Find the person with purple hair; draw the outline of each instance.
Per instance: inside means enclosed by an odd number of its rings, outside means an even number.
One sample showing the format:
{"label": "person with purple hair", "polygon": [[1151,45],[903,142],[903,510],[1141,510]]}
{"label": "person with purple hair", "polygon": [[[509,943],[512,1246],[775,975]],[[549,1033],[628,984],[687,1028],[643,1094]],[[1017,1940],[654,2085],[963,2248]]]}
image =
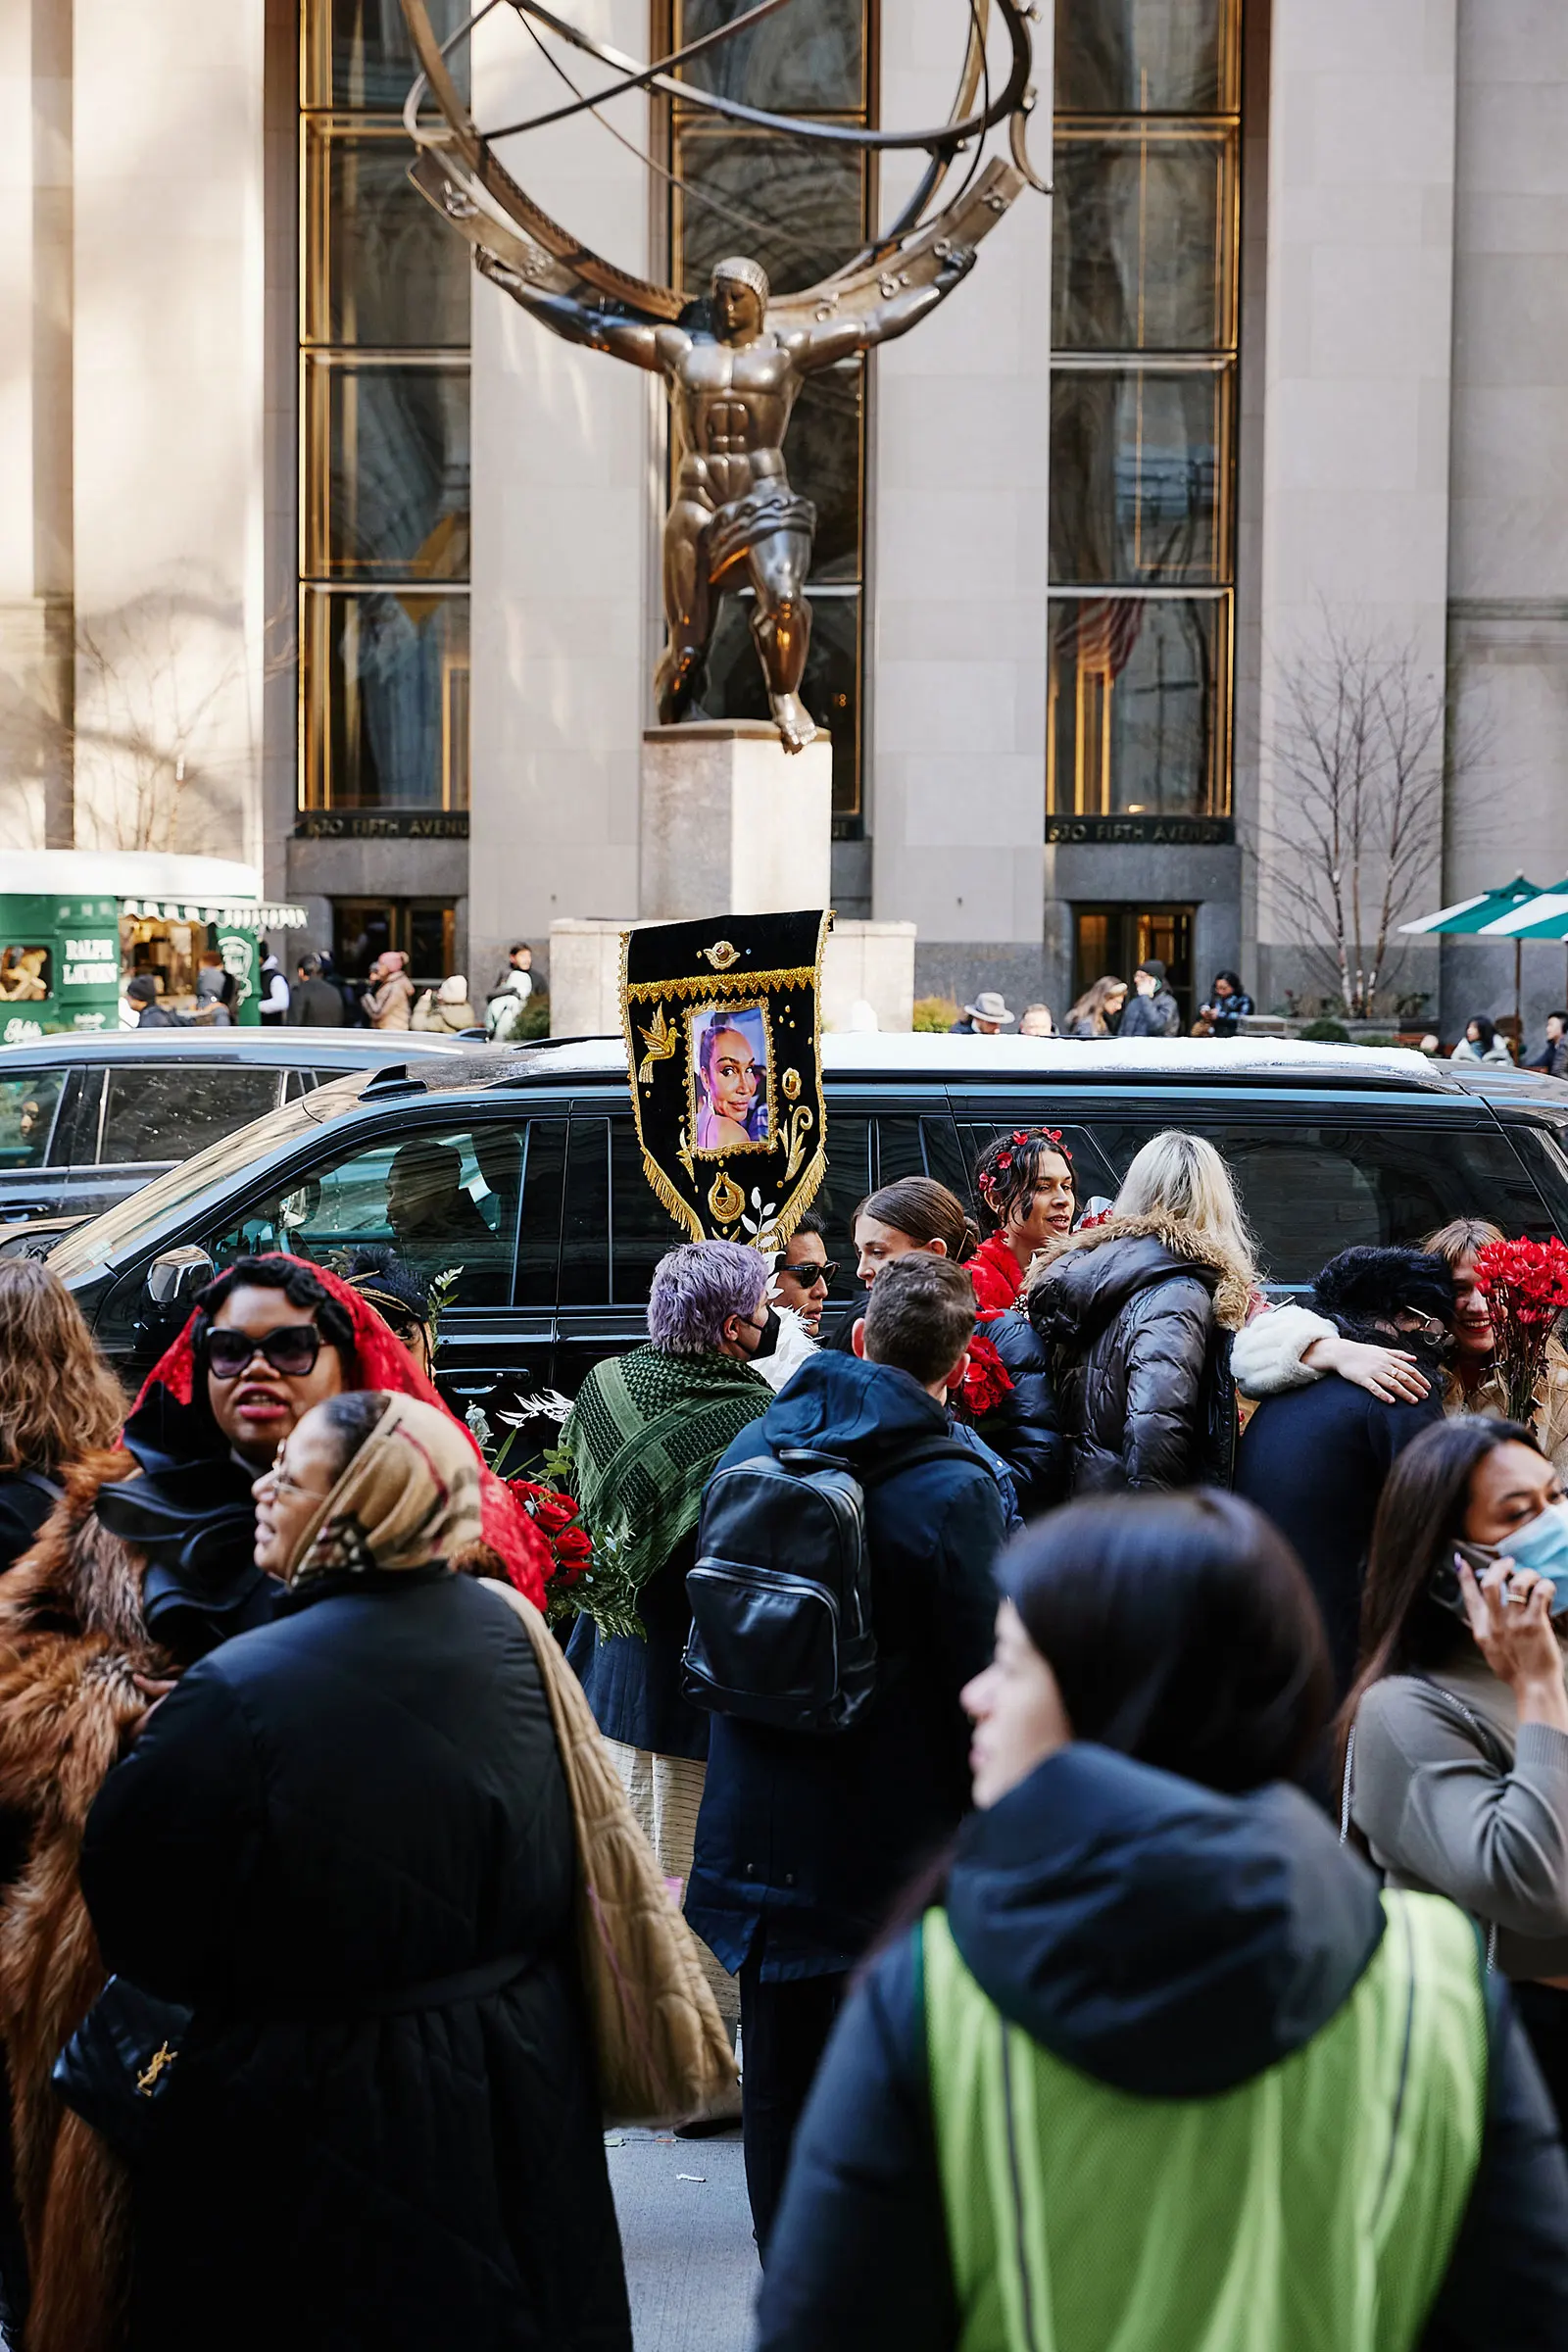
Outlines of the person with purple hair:
{"label": "person with purple hair", "polygon": [[[684,1579],[693,1565],[704,1484],[729,1446],[773,1401],[773,1390],[751,1364],[767,1329],[768,1259],[750,1248],[714,1240],[670,1250],[655,1269],[648,1305],[649,1343],[624,1356],[605,1360],[590,1372],[564,1424],[565,1479],[594,1545],[593,1574],[574,1590],[580,1612],[566,1650],[665,1878],[686,1886],[705,1772],[710,1718],[681,1695],[681,1663],[691,1622]],[[733,1981],[713,1962],[711,1980],[728,2016],[738,2014]]]}

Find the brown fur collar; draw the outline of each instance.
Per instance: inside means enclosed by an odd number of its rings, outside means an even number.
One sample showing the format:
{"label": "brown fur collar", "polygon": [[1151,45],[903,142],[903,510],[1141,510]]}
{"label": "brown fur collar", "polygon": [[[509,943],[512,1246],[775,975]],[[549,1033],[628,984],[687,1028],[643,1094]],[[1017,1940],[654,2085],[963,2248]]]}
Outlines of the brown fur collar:
{"label": "brown fur collar", "polygon": [[1215,1271],[1219,1277],[1214,1294],[1215,1320],[1226,1330],[1239,1331],[1248,1319],[1255,1278],[1253,1271],[1222,1250],[1208,1235],[1182,1219],[1155,1214],[1140,1216],[1112,1215],[1104,1221],[1046,1246],[1036,1256],[1026,1281],[1026,1291],[1033,1288],[1048,1268],[1068,1254],[1094,1250],[1117,1240],[1155,1239],[1164,1245],[1173,1254]]}
{"label": "brown fur collar", "polygon": [[38,1633],[103,1638],[116,1647],[142,1651],[148,1644],[141,1615],[142,1557],[98,1523],[93,1509],[101,1487],[123,1479],[136,1469],[135,1459],[122,1448],[91,1451],[61,1472],[66,1491],[28,1552],[0,1577],[0,1650]]}
{"label": "brown fur collar", "polygon": [[147,1706],[133,1675],[168,1672],[168,1660],[148,1642],[141,1615],[142,1557],[100,1525],[92,1507],[101,1486],[129,1474],[133,1457],[120,1451],[89,1454],[65,1474],[66,1492],[30,1551],[0,1578],[0,1804],[29,1826],[29,1857],[0,1905],[0,2024],[10,2075],[16,2186],[32,2271],[27,2352],[112,2352],[122,2330],[128,2249],[123,2168],[82,2121],[63,2107],[49,2082],[54,2059],[96,1997],[105,1973],[79,1888],[77,1866],[83,1828],[94,1798]]}

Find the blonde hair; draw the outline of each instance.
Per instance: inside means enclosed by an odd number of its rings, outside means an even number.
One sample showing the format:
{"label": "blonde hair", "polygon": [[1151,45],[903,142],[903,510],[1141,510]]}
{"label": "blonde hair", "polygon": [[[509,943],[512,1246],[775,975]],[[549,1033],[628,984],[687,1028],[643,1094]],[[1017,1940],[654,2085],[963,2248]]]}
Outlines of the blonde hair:
{"label": "blonde hair", "polygon": [[1484,1247],[1506,1238],[1497,1226],[1488,1221],[1471,1218],[1457,1218],[1441,1227],[1421,1241],[1420,1248],[1426,1254],[1439,1256],[1451,1270],[1456,1270],[1464,1260],[1474,1257]]}
{"label": "blonde hair", "polygon": [[97,1350],[78,1307],[61,1280],[37,1259],[0,1259],[0,1474],[26,1468],[51,1473],[90,1449],[114,1446],[126,1411],[125,1397]]}
{"label": "blonde hair", "polygon": [[1070,1007],[1066,1017],[1069,1027],[1083,1019],[1092,1021],[1098,1035],[1109,1034],[1105,1009],[1110,998],[1119,995],[1125,999],[1128,993],[1128,983],[1112,975],[1105,975],[1097,979]]}
{"label": "blonde hair", "polygon": [[1114,1215],[1136,1217],[1164,1215],[1191,1225],[1250,1281],[1255,1279],[1255,1248],[1224,1160],[1210,1142],[1179,1131],[1169,1130],[1153,1136],[1134,1156],[1114,1201]]}

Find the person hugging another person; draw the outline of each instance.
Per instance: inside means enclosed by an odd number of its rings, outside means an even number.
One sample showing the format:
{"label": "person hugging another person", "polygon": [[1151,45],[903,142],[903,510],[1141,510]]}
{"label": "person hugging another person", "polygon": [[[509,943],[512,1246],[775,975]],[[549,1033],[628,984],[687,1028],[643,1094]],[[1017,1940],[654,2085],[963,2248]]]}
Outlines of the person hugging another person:
{"label": "person hugging another person", "polygon": [[1239,1426],[1230,1366],[1231,1338],[1247,1319],[1257,1282],[1252,1246],[1225,1162],[1207,1140],[1169,1130],[1151,1139],[1134,1156],[1106,1220],[1052,1245],[1031,1277],[1027,1298],[1028,1318],[1053,1356],[1058,1408],[1073,1448],[1075,1493],[1231,1483]]}

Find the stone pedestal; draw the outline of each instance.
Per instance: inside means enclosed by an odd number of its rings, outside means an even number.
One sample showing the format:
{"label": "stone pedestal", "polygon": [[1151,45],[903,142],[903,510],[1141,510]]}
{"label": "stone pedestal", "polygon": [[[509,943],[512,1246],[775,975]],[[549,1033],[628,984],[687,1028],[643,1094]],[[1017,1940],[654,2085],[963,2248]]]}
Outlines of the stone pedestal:
{"label": "stone pedestal", "polygon": [[709,915],[782,912],[828,905],[831,885],[831,748],[825,733],[799,754],[785,754],[772,725],[758,721],[697,722],[647,730],[643,740],[640,826],[640,915],[647,920],[700,919]]}
{"label": "stone pedestal", "polygon": [[[644,735],[640,831],[640,923],[800,910],[831,904],[831,753],[825,734],[800,754],[786,756],[769,724],[741,721],[653,728]],[[823,956],[823,1027],[850,1030],[856,1006],[869,1004],[882,1030],[909,1030],[912,1021],[914,924],[850,921],[835,925]],[[551,1030],[559,1037],[619,1033],[619,942],[632,919],[564,918],[550,925]]]}

